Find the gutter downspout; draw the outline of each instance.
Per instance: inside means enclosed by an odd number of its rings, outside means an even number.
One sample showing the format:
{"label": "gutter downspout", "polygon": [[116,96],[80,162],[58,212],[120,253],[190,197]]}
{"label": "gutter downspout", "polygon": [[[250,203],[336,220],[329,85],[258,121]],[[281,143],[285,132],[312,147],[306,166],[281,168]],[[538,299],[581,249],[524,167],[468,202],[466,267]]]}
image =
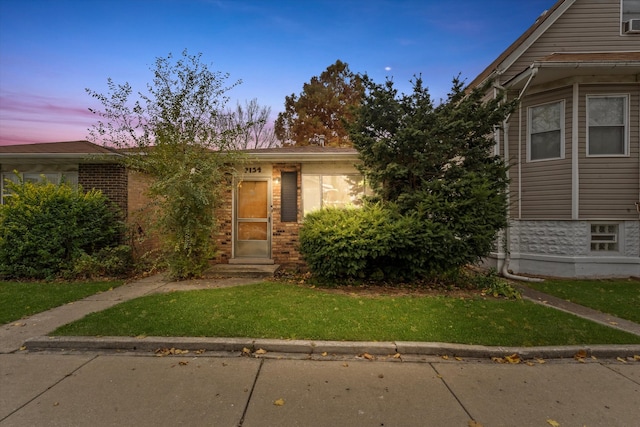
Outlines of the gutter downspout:
{"label": "gutter downspout", "polygon": [[[543,282],[544,279],[521,276],[513,274],[509,272],[510,254],[510,227],[507,223],[505,230],[505,256],[501,271],[502,276],[508,279],[527,282]],[[509,149],[509,121],[511,114],[509,114],[505,119],[503,123],[504,133],[504,151],[505,161],[508,161]],[[523,88],[518,95],[517,100],[521,100],[533,79],[537,74],[539,68],[531,66],[531,75]],[[521,178],[521,171],[520,167],[521,159],[521,143],[519,142],[518,162],[519,170],[519,182]],[[510,196],[508,191],[507,193],[507,209],[509,209],[510,201]],[[520,121],[522,118],[522,111],[520,106],[519,119]],[[521,129],[519,129],[519,135],[521,135]],[[509,171],[507,171],[507,176],[508,178]],[[498,88],[504,89],[502,86]],[[521,192],[519,190],[519,198]]]}

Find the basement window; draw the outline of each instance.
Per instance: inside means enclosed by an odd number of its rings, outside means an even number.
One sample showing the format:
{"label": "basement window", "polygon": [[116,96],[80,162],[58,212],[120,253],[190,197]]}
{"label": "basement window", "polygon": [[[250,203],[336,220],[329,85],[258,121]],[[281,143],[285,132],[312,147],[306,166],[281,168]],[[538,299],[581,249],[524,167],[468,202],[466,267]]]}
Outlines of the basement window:
{"label": "basement window", "polygon": [[598,252],[613,252],[618,251],[619,235],[618,224],[591,224],[591,251]]}

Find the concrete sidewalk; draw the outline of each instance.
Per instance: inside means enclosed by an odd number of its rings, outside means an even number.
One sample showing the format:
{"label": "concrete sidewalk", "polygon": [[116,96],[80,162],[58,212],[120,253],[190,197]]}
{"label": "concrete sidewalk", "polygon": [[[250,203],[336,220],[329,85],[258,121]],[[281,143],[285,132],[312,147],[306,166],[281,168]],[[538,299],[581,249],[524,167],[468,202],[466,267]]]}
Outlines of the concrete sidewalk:
{"label": "concrete sidewalk", "polygon": [[540,361],[527,365],[498,364],[487,361],[432,357],[402,362],[392,358],[385,362],[365,359],[311,360],[289,358],[219,357],[207,353],[160,357],[110,353],[106,354],[83,353],[75,354],[21,352],[0,355],[0,426],[123,426],[194,425],[255,427],[288,426],[547,426],[636,426],[640,417],[640,362],[588,359],[583,364],[572,359]]}
{"label": "concrete sidewalk", "polygon": [[[568,346],[520,348],[469,346],[442,343],[295,341],[248,339],[132,337],[46,337],[47,333],[59,326],[115,304],[150,293],[244,285],[261,280],[253,278],[215,278],[199,281],[169,282],[157,275],[0,327],[0,427],[31,425],[69,426],[174,425],[257,426],[543,426],[636,426],[640,417],[640,360],[640,345],[618,346]],[[525,297],[550,306],[563,303],[548,296],[525,292]],[[598,320],[636,333],[637,327],[610,318]],[[523,363],[513,364],[491,361],[515,353]],[[566,306],[558,308],[577,311],[584,317],[597,317],[603,314]]]}

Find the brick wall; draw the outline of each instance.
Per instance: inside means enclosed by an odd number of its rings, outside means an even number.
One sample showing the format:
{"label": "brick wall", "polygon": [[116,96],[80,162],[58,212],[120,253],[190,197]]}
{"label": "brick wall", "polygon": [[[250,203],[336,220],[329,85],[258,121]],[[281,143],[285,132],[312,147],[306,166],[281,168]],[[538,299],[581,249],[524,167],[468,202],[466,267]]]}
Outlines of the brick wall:
{"label": "brick wall", "polygon": [[148,254],[160,248],[161,241],[159,236],[153,229],[152,223],[157,216],[156,210],[147,194],[151,182],[151,178],[141,173],[133,171],[128,171],[128,216],[127,221],[129,229],[129,235],[131,244],[133,248],[135,257],[140,257]]}
{"label": "brick wall", "polygon": [[233,207],[232,201],[233,197],[233,186],[230,182],[222,193],[222,199],[220,205],[215,212],[215,216],[217,220],[218,232],[214,237],[218,252],[214,260],[217,263],[228,263],[232,256]]}
{"label": "brick wall", "polygon": [[[301,186],[301,164],[274,164],[272,179],[273,184],[272,197],[273,208],[272,219],[272,257],[275,263],[285,266],[292,267],[305,265],[298,250],[299,238],[298,240],[299,231],[302,219]],[[297,172],[297,198],[298,216],[296,222],[281,222],[281,193],[280,178],[282,172]]]}
{"label": "brick wall", "polygon": [[80,163],[78,169],[78,183],[86,190],[94,189],[101,190],[103,194],[118,206],[122,214],[126,217],[128,210],[128,198],[127,194],[128,180],[126,169],[122,165],[109,163],[93,164],[84,164]]}

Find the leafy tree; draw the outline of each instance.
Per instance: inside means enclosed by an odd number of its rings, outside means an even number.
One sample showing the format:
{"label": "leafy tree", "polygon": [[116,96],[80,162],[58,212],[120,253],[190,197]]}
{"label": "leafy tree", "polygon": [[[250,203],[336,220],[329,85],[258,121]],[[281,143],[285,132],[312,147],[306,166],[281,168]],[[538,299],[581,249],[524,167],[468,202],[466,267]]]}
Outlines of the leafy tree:
{"label": "leafy tree", "polygon": [[157,225],[161,233],[170,275],[173,279],[200,276],[208,266],[208,261],[215,252],[211,234],[217,229],[214,209],[221,199],[221,192],[228,180],[228,174],[233,172],[226,166],[235,160],[232,150],[236,131],[220,129],[220,117],[227,101],[226,92],[240,82],[225,87],[229,75],[211,71],[200,59],[202,54],[190,55],[185,50],[177,61],[172,55],[156,59],[152,83],[147,85],[147,93],[138,92],[136,101],[131,99],[133,91],[128,83],[118,85],[108,78],[109,93],[106,95],[87,89],[88,93],[102,103],[104,111],[91,110],[103,119],[91,128],[90,139],[121,148],[131,149],[129,155],[123,157],[124,165],[152,176],[150,195],[158,208]]}
{"label": "leafy tree", "polygon": [[265,148],[272,148],[279,144],[272,127],[268,127],[268,122],[271,112],[271,107],[265,106],[260,106],[255,98],[243,105],[238,102],[234,110],[228,110],[225,114],[220,116],[221,128],[233,133],[235,137],[233,143],[236,148],[242,150]]}
{"label": "leafy tree", "polygon": [[499,157],[490,154],[495,143],[491,136],[515,107],[515,101],[506,103],[503,97],[489,100],[484,99],[487,86],[467,92],[458,78],[454,79],[452,89],[447,99],[438,105],[434,104],[420,77],[412,81],[414,93],[398,95],[391,80],[379,85],[364,76],[366,95],[354,121],[350,124],[350,135],[362,161],[362,169],[379,199],[405,216],[410,216],[418,220],[422,231],[421,242],[408,242],[413,250],[407,256],[413,259],[417,256],[427,262],[421,269],[432,272],[445,271],[476,261],[490,252],[498,231],[506,225],[507,167]]}
{"label": "leafy tree", "polygon": [[351,145],[344,121],[349,121],[353,119],[352,111],[353,107],[358,106],[363,96],[363,85],[360,77],[349,70],[348,64],[338,60],[318,76],[312,77],[310,82],[304,84],[302,92],[297,96],[293,94],[285,98],[285,111],[278,114],[275,124],[275,133],[279,140],[286,144],[304,146],[323,138],[325,146],[336,146]]}

